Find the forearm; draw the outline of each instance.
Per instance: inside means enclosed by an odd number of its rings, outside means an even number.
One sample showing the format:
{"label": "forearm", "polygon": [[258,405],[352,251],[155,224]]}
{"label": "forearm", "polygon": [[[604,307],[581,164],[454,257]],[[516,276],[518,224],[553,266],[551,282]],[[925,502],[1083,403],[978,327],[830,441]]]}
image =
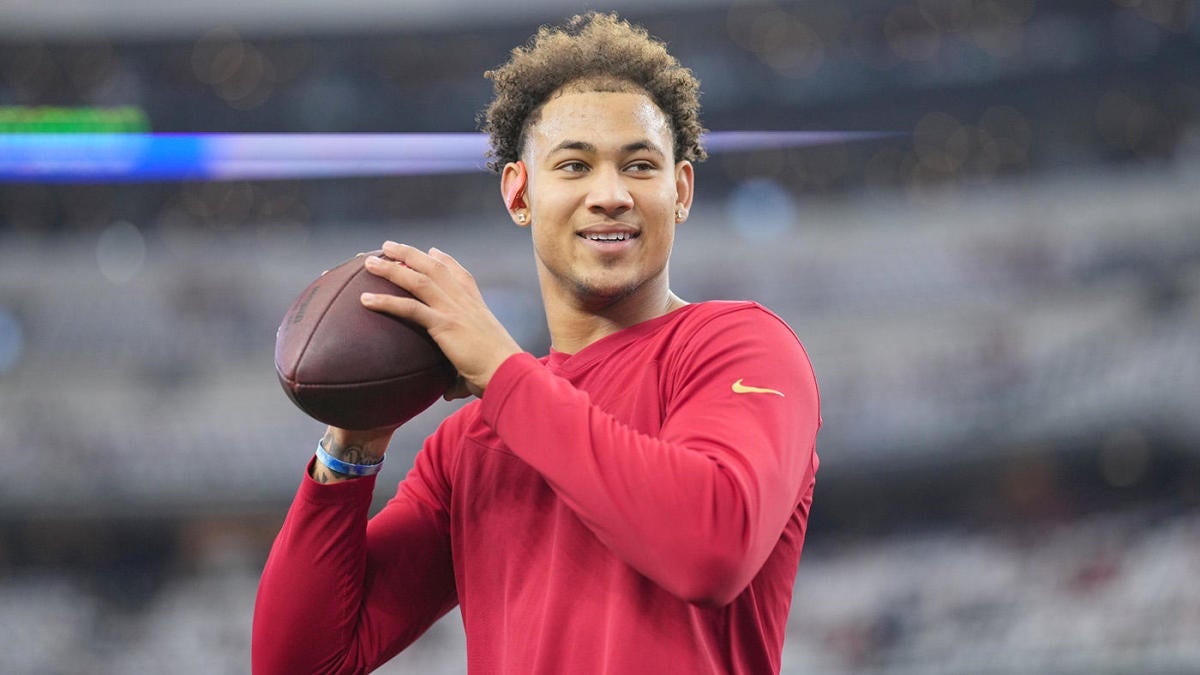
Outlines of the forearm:
{"label": "forearm", "polygon": [[[723,604],[743,589],[769,554],[771,544],[757,534],[765,530],[760,488],[746,485],[745,475],[700,450],[640,433],[601,412],[578,425],[557,417],[565,438],[582,432],[592,441],[589,446],[568,456],[552,452],[539,452],[534,444],[521,456],[543,475],[560,496],[617,555],[676,596],[700,604]],[[613,460],[614,448],[631,461]],[[782,519],[768,529],[782,529]]]}
{"label": "forearm", "polygon": [[[731,406],[717,410],[709,405],[698,406],[689,420],[686,412],[667,422],[659,436],[640,433],[592,404],[587,393],[529,361],[504,366],[502,390],[485,393],[484,414],[509,447],[543,476],[564,501],[615,554],[677,596],[690,601],[711,604],[729,600],[749,582],[770,553],[811,476],[812,446],[817,424],[816,415],[780,415],[781,425],[757,425],[754,415],[720,418]],[[523,411],[538,410],[536,424]]]}
{"label": "forearm", "polygon": [[[364,673],[404,648],[457,602],[441,503],[423,488],[426,480],[435,481],[428,455],[436,451],[421,452],[409,480],[402,484],[397,496],[375,517],[367,520],[377,476],[353,478],[324,470],[314,458],[272,548],[260,583],[253,624],[253,672],[257,674],[286,673]],[[331,428],[322,442],[339,452],[358,447],[342,458],[367,463],[382,456],[391,431],[351,432]]]}
{"label": "forearm", "polygon": [[253,669],[255,673],[343,672],[354,672],[351,655],[362,601],[366,559],[367,516],[373,490],[374,476],[339,484],[322,486],[308,481],[302,485],[272,548],[260,582],[253,623]]}

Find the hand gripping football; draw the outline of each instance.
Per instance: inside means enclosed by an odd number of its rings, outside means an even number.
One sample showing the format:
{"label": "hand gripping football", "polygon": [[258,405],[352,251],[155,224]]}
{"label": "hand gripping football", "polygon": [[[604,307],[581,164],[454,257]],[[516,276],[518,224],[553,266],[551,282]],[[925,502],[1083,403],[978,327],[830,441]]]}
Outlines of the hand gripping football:
{"label": "hand gripping football", "polygon": [[447,391],[456,378],[456,370],[422,326],[362,307],[360,293],[369,292],[412,297],[408,292],[364,270],[365,254],[383,257],[382,250],[359,255],[322,274],[299,295],[284,316],[277,333],[274,360],[278,378],[289,398],[309,416],[335,427],[359,430],[402,424],[423,411]]}

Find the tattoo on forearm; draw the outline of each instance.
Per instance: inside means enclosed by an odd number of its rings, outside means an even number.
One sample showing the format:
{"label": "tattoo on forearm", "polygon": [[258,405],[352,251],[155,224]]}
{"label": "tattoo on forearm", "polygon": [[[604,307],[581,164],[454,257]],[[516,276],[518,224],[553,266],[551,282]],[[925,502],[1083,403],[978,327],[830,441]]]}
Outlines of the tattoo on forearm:
{"label": "tattoo on forearm", "polygon": [[[369,454],[365,446],[359,445],[342,446],[335,441],[332,432],[327,431],[322,441],[325,451],[335,458],[348,463],[357,464],[373,464],[379,462],[379,458]],[[339,476],[346,476],[329,468],[330,473]]]}

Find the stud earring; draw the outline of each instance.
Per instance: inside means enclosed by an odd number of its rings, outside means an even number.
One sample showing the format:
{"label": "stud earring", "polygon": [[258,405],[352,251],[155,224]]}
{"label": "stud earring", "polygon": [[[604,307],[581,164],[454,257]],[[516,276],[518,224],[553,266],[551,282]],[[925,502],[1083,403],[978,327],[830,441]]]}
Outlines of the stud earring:
{"label": "stud earring", "polygon": [[686,213],[683,207],[681,206],[677,208],[675,215],[677,222],[681,222],[684,220]]}
{"label": "stud earring", "polygon": [[522,213],[518,213],[517,216],[517,220],[519,224],[525,224],[527,220],[527,218],[526,214]]}

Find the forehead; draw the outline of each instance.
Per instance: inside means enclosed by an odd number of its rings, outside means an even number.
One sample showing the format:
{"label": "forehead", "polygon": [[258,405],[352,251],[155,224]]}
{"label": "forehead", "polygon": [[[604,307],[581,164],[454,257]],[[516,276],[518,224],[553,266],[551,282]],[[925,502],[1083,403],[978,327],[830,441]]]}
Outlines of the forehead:
{"label": "forehead", "polygon": [[530,129],[529,139],[534,156],[540,156],[565,142],[582,141],[602,149],[608,147],[621,147],[633,141],[647,140],[657,144],[668,155],[672,144],[672,134],[667,116],[645,93],[625,91],[574,91],[568,90],[553,97],[545,103],[540,112],[539,118]]}

